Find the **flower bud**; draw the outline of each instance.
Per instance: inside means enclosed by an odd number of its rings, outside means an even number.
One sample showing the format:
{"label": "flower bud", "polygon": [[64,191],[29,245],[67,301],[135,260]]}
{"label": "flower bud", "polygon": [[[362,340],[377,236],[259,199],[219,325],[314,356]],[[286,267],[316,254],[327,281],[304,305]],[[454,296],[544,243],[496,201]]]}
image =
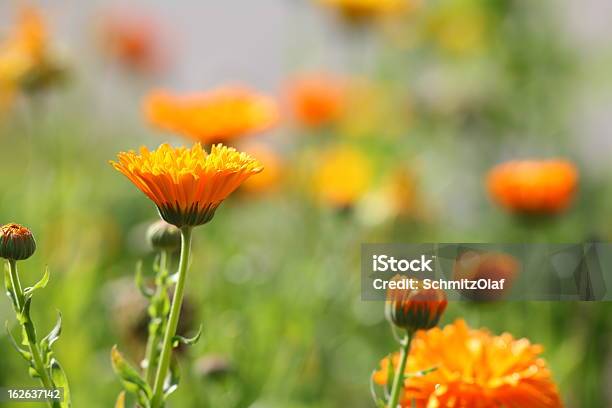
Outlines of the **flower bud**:
{"label": "flower bud", "polygon": [[147,231],[147,240],[152,247],[157,250],[164,250],[171,251],[179,248],[181,244],[181,233],[179,228],[162,220],[160,220],[150,225]]}
{"label": "flower bud", "polygon": [[400,289],[390,290],[387,295],[388,299],[386,303],[385,314],[388,320],[396,326],[404,329],[408,332],[412,333],[418,330],[426,330],[436,326],[447,305],[447,300],[444,291],[433,289],[425,289],[421,288],[419,283],[419,289]]}
{"label": "flower bud", "polygon": [[0,257],[10,260],[25,260],[32,256],[36,249],[36,244],[33,236],[30,230],[18,224],[12,223],[0,227]]}

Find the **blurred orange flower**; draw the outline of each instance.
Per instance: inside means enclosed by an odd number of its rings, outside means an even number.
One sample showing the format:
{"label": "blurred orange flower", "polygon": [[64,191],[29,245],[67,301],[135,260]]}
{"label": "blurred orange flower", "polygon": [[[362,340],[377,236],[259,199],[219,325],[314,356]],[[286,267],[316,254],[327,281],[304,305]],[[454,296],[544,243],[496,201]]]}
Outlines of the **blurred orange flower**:
{"label": "blurred orange flower", "polygon": [[298,122],[303,125],[309,127],[315,127],[332,123],[341,116],[344,111],[346,103],[346,86],[345,81],[341,79],[328,74],[319,73],[315,74],[303,74],[292,79],[286,86],[286,97],[289,108]]}
{"label": "blurred orange flower", "polygon": [[12,30],[8,35],[0,44],[0,82],[7,84],[17,84],[24,79],[26,74],[43,61],[46,49],[47,35],[45,24],[39,11],[32,7],[24,7],[20,9],[16,26]]}
{"label": "blurred orange flower", "polygon": [[337,147],[333,149],[323,153],[320,159],[319,166],[315,171],[314,187],[317,194],[322,201],[335,207],[347,207],[352,205],[361,198],[371,185],[372,177],[372,166],[369,160],[364,154],[357,150],[347,147]]}
{"label": "blurred orange flower", "polygon": [[243,184],[242,189],[250,193],[262,193],[272,191],[278,188],[283,174],[283,160],[274,149],[261,143],[251,144],[242,147],[242,150],[246,152],[253,157],[257,157],[258,161],[264,166],[265,171],[257,175],[246,180]]}
{"label": "blurred orange flower", "polygon": [[164,55],[165,51],[162,44],[160,28],[157,22],[151,17],[139,13],[115,10],[104,15],[101,20],[99,28],[99,33],[102,47],[107,54],[128,68],[137,71],[147,73],[155,73],[163,69],[168,60]]}
{"label": "blurred orange flower", "polygon": [[411,5],[412,1],[406,0],[316,0],[322,4],[334,8],[340,11],[342,15],[351,20],[361,20],[367,18],[375,17],[393,14],[397,14],[406,10]]}
{"label": "blurred orange flower", "polygon": [[262,164],[248,155],[221,145],[213,146],[209,155],[197,142],[192,148],[174,148],[167,144],[163,144],[156,150],[150,151],[145,147],[141,147],[139,155],[133,151],[119,153],[117,162],[111,161],[112,166],[124,175],[156,204],[162,218],[167,222],[178,227],[201,225],[211,220],[218,206],[249,177],[263,170]]}
{"label": "blurred orange flower", "polygon": [[271,98],[241,86],[225,86],[208,92],[180,95],[165,91],[153,91],[146,96],[144,102],[144,111],[146,116],[151,123],[161,129],[179,134],[196,140],[206,144],[221,142],[228,143],[242,136],[265,131],[277,123],[279,119],[279,110],[276,102]]}
{"label": "blurred orange flower", "polygon": [[22,6],[18,15],[17,23],[8,34],[0,43],[0,107],[8,105],[20,90],[39,90],[63,78],[64,68],[55,60],[55,56],[49,52],[49,40],[46,26],[40,11],[34,7]]}
{"label": "blurred orange flower", "polygon": [[575,194],[578,181],[578,170],[570,161],[558,159],[556,160],[534,160],[512,161],[495,166],[489,173],[487,179],[488,190],[492,198],[503,206],[512,211],[520,213],[557,213],[567,208]]}
{"label": "blurred orange flower", "polygon": [[491,301],[503,298],[504,294],[511,289],[513,282],[521,268],[520,262],[512,256],[504,253],[496,252],[485,252],[481,253],[474,251],[467,251],[458,256],[453,266],[453,279],[457,280],[464,279],[476,280],[481,279],[491,279],[496,280],[505,279],[504,290],[490,290],[486,289],[478,290],[467,290],[462,293],[471,300]]}
{"label": "blurred orange flower", "polygon": [[[485,330],[470,329],[463,320],[458,320],[442,329],[436,328],[426,331],[419,331],[413,340],[405,372],[407,375],[436,367],[434,371],[421,376],[410,376],[405,381],[401,407],[412,407],[413,400],[418,408],[452,407],[461,408],[523,407],[536,408],[562,408],[563,404],[546,363],[540,356],[543,350],[542,346],[532,344],[526,338],[516,340],[508,332],[496,337]],[[399,352],[382,360],[380,369],[374,374],[374,382],[384,386],[387,382],[388,367],[390,360],[395,368],[399,359]]]}

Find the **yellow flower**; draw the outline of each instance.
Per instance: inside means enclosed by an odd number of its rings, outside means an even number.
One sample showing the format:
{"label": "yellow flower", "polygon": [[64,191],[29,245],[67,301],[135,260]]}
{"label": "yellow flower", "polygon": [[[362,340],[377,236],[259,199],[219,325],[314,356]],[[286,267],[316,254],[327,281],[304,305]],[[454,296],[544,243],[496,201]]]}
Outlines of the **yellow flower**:
{"label": "yellow flower", "polygon": [[397,14],[405,10],[412,3],[407,0],[317,0],[322,4],[339,10],[345,17],[351,20],[360,20],[366,18],[377,17],[387,15]]}
{"label": "yellow flower", "polygon": [[[508,332],[496,337],[485,330],[470,329],[463,320],[458,320],[442,329],[438,328],[417,332],[412,344],[405,373],[409,374],[436,368],[435,370],[422,376],[411,376],[405,379],[401,407],[412,407],[413,400],[418,408],[439,408],[444,407],[467,408],[521,407],[538,408],[561,408],[563,405],[546,363],[540,356],[543,350],[541,346],[532,344],[526,338],[516,340]],[[384,385],[388,380],[387,376],[390,360],[395,368],[400,360],[397,353],[382,360],[380,370],[375,373],[374,380],[377,384]]]}
{"label": "yellow flower", "polygon": [[439,47],[449,52],[457,54],[464,54],[481,49],[486,41],[489,22],[485,13],[473,5],[467,5],[459,4],[444,7],[430,18],[427,29]]}
{"label": "yellow flower", "polygon": [[151,123],[161,129],[180,134],[206,144],[221,142],[228,143],[239,137],[264,131],[268,129],[279,121],[279,111],[276,103],[272,98],[257,93],[247,88],[238,86],[225,86],[209,92],[183,95],[179,95],[164,91],[152,91],[144,100],[144,111],[145,115]]}
{"label": "yellow flower", "polygon": [[110,161],[114,168],[122,173],[155,203],[162,218],[169,223],[178,227],[201,225],[211,220],[218,206],[249,177],[264,170],[260,163],[246,154],[221,145],[213,146],[209,155],[198,143],[190,148],[174,148],[167,144],[162,144],[157,150],[151,151],[142,146],[139,154],[133,151],[119,153],[117,162]]}
{"label": "yellow flower", "polygon": [[322,155],[320,164],[316,172],[314,181],[316,192],[322,201],[336,207],[347,207],[353,205],[356,201],[360,199],[370,186],[372,178],[372,169],[371,164],[367,157],[359,151],[346,147],[338,147],[334,149],[326,152]]}

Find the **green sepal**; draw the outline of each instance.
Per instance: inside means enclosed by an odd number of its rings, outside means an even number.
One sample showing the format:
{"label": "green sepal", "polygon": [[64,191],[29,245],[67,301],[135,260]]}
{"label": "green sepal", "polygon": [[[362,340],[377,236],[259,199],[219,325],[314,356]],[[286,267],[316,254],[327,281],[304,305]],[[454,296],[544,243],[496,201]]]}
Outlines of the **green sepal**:
{"label": "green sepal", "polygon": [[51,378],[53,383],[56,388],[63,388],[64,397],[62,402],[60,404],[60,408],[71,408],[71,395],[67,377],[61,365],[55,358],[51,360],[50,368]]}
{"label": "green sepal", "polygon": [[180,381],[180,369],[177,360],[173,358],[170,364],[170,370],[168,379],[165,385],[164,392],[164,400],[177,389]]}
{"label": "green sepal", "polygon": [[27,297],[31,297],[33,292],[39,289],[41,289],[45,288],[49,281],[50,276],[49,269],[48,267],[47,267],[43,276],[36,284],[31,287],[28,287],[24,289],[24,295]]}
{"label": "green sepal", "polygon": [[152,290],[145,285],[143,277],[142,268],[142,261],[138,261],[136,267],[135,278],[135,282],[136,286],[143,297],[149,299],[155,294]]}
{"label": "green sepal", "polygon": [[436,366],[426,369],[422,370],[412,373],[404,375],[404,379],[408,379],[416,377],[421,377],[426,375],[437,370],[439,368]]}
{"label": "green sepal", "polygon": [[136,369],[135,369],[129,364],[118,350],[116,344],[111,351],[111,360],[114,371],[119,377],[125,390],[134,394],[138,397],[140,404],[140,394],[143,393],[148,401],[152,396],[152,391],[150,387],[140,375]]}
{"label": "green sepal", "polygon": [[31,362],[31,354],[30,352],[26,350],[21,348],[18,344],[16,340],[13,336],[10,330],[8,321],[6,321],[5,324],[6,331],[10,342],[16,350],[26,361]]}
{"label": "green sepal", "polygon": [[175,335],[172,340],[172,344],[174,348],[178,347],[180,345],[178,344],[192,345],[196,344],[199,340],[201,336],[202,332],[202,325],[200,325],[198,332],[192,337],[188,338],[180,335]]}

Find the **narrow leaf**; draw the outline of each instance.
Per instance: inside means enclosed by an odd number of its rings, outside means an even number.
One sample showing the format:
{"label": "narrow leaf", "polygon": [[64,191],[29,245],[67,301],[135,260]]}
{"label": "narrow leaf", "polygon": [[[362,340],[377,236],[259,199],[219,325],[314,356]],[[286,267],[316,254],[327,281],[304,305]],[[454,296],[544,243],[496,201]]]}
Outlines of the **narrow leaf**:
{"label": "narrow leaf", "polygon": [[58,309],[58,317],[55,325],[48,335],[44,337],[41,341],[41,346],[43,353],[47,354],[50,350],[52,345],[58,340],[61,334],[62,326],[62,316],[60,311]]}
{"label": "narrow leaf", "polygon": [[27,297],[31,296],[34,291],[45,288],[49,281],[50,275],[48,267],[47,267],[43,276],[34,286],[26,288],[24,291],[25,296]]}
{"label": "narrow leaf", "polygon": [[201,336],[202,332],[202,325],[200,325],[198,332],[192,337],[187,338],[180,335],[175,335],[173,338],[172,343],[175,348],[179,346],[179,344],[192,345],[196,344],[199,340]]}
{"label": "narrow leaf", "polygon": [[173,358],[170,365],[170,371],[169,376],[165,385],[164,392],[164,398],[166,398],[175,391],[178,387],[180,379],[180,371],[179,366],[177,360]]}
{"label": "narrow leaf", "polygon": [[129,364],[118,350],[116,344],[111,351],[111,360],[114,371],[119,377],[126,391],[136,394],[137,396],[140,390],[145,394],[148,399],[150,399],[152,394],[150,387],[146,382],[139,374],[138,371]]}
{"label": "narrow leaf", "polygon": [[125,391],[121,391],[119,395],[115,404],[115,408],[125,408]]}
{"label": "narrow leaf", "polygon": [[67,378],[65,373],[62,367],[57,360],[53,359],[50,366],[52,380],[56,388],[63,388],[63,400],[60,404],[61,408],[71,408],[71,395]]}
{"label": "narrow leaf", "polygon": [[31,360],[31,353],[20,347],[15,339],[12,334],[10,330],[8,321],[6,321],[5,324],[6,331],[8,335],[9,340],[18,353],[27,361],[30,362]]}

